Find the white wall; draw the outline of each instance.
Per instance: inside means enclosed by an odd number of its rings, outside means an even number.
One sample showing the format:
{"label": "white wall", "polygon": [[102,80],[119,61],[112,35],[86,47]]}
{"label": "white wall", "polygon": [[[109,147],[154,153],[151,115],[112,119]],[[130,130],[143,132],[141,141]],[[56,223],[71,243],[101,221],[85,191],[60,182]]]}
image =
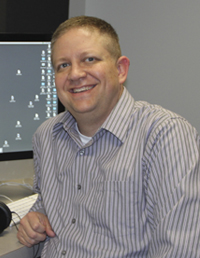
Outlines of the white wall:
{"label": "white wall", "polygon": [[[189,120],[197,129],[200,133],[200,58],[200,1],[196,0],[185,1],[183,0],[168,0],[164,1],[156,0],[71,0],[73,3],[73,16],[82,14],[100,17],[111,23],[118,32],[122,49],[122,53],[130,58],[131,62],[130,70],[126,85],[133,96],[136,100],[144,100],[161,105],[180,114]],[[80,3],[85,6],[80,8]]]}

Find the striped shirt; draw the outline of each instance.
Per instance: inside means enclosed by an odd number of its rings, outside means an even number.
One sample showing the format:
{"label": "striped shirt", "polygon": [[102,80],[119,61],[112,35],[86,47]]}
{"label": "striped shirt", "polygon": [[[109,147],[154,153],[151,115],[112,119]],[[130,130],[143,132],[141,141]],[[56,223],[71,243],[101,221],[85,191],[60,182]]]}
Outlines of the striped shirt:
{"label": "striped shirt", "polygon": [[143,258],[195,258],[200,257],[200,196],[199,192],[200,178],[199,154],[200,150],[200,139],[195,129],[182,117],[159,106],[140,101],[136,102],[125,88],[122,96],[109,116],[97,132],[87,144],[83,145],[76,129],[76,122],[70,113],[66,111],[53,118],[48,120],[39,127],[33,137],[35,172],[35,178],[34,187],[39,196],[32,209],[46,214],[57,237],[47,238],[42,253],[42,258]]}

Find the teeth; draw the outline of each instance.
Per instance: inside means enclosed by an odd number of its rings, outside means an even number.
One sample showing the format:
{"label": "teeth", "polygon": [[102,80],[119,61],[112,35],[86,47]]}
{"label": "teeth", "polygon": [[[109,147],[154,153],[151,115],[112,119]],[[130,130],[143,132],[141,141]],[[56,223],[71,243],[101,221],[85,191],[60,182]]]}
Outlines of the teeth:
{"label": "teeth", "polygon": [[74,91],[72,92],[77,93],[89,90],[93,88],[95,86],[87,86],[80,88],[72,90]]}

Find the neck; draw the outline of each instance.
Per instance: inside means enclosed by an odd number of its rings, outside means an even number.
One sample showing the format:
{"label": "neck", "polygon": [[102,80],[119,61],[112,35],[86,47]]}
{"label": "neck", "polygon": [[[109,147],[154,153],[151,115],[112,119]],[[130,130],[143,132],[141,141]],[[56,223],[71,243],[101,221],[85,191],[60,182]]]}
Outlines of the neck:
{"label": "neck", "polygon": [[83,119],[81,119],[82,120],[76,119],[79,131],[80,131],[80,133],[86,136],[91,137],[95,134],[103,123],[105,121],[100,121],[100,119],[97,123],[96,118],[94,122],[93,122],[90,117],[90,119],[84,119],[84,121],[82,116],[81,118]]}
{"label": "neck", "polygon": [[99,107],[89,111],[90,112],[73,112],[73,110],[71,110],[72,112],[72,114],[76,120],[80,133],[86,136],[91,137],[95,134],[107,118],[111,112],[121,96],[123,91],[123,85],[120,92],[118,95],[107,109],[103,108],[103,112],[102,110],[102,106]]}

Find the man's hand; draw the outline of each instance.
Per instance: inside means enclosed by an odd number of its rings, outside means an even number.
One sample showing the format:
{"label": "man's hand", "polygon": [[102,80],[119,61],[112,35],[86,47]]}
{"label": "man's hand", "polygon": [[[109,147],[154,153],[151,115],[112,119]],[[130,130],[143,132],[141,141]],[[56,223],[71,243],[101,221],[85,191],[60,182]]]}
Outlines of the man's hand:
{"label": "man's hand", "polygon": [[47,236],[52,237],[56,236],[52,229],[48,219],[44,214],[37,212],[31,212],[21,219],[19,228],[17,236],[20,242],[24,245],[28,247],[30,247],[40,242],[45,240]]}

